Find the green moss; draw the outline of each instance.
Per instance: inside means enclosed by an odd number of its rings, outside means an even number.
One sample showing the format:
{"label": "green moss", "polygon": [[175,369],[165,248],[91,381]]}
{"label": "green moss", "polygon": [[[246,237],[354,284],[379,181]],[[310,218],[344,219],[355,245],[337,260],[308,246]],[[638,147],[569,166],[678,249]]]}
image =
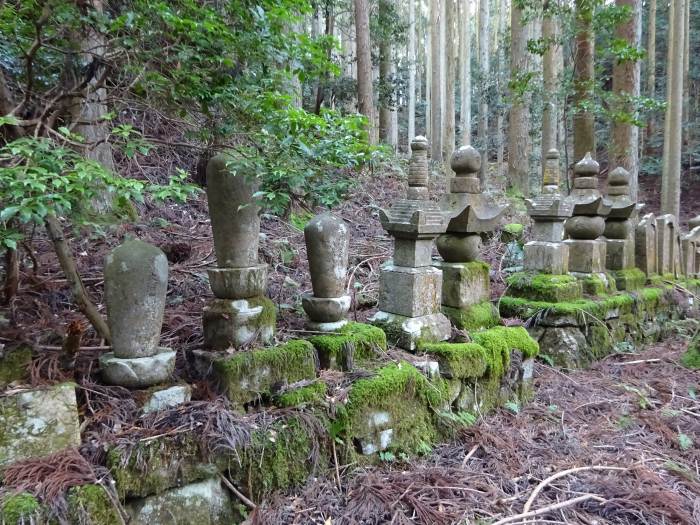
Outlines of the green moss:
{"label": "green moss", "polygon": [[482,345],[474,343],[429,343],[420,346],[419,349],[437,360],[440,366],[440,372],[448,377],[457,379],[482,377],[486,373],[487,367],[487,352]]}
{"label": "green moss", "polygon": [[489,300],[476,304],[467,308],[454,308],[442,305],[442,312],[448,317],[454,326],[464,330],[475,330],[489,328],[496,325],[500,322],[500,317],[497,309]]}
{"label": "green moss", "polygon": [[699,347],[697,343],[691,344],[684,354],[681,356],[680,361],[681,365],[687,368],[692,369],[700,369],[700,351]]}
{"label": "green moss", "polygon": [[33,522],[32,516],[38,513],[41,507],[36,497],[29,493],[25,492],[6,497],[1,503],[0,522],[4,524],[11,525]]}
{"label": "green moss", "polygon": [[637,268],[630,268],[632,269],[621,270],[614,272],[617,289],[622,290],[631,291],[643,288],[647,280],[646,274]]}
{"label": "green moss", "polygon": [[287,392],[277,397],[275,404],[280,407],[297,407],[301,405],[312,404],[317,404],[324,401],[327,389],[326,384],[318,380],[310,385]]}
{"label": "green moss", "polygon": [[487,350],[487,361],[488,367],[487,374],[492,378],[496,378],[500,379],[505,373],[510,365],[511,350],[519,350],[527,358],[535,356],[539,351],[538,343],[533,339],[529,335],[524,327],[506,327],[500,326],[485,331],[472,334],[472,340],[482,346]]}
{"label": "green moss", "polygon": [[522,234],[524,230],[524,226],[522,224],[514,223],[509,223],[511,224],[506,224],[503,228],[504,231],[510,233],[514,235],[520,235]]}
{"label": "green moss", "polygon": [[502,317],[530,318],[543,312],[550,312],[557,315],[570,315],[589,314],[599,318],[603,316],[610,310],[618,308],[625,310],[632,309],[638,298],[632,294],[618,294],[603,297],[597,300],[587,299],[559,303],[540,301],[534,301],[522,298],[506,296],[502,297],[500,303]]}
{"label": "green moss", "polygon": [[270,395],[272,386],[279,382],[291,383],[306,379],[313,379],[316,375],[316,354],[312,344],[304,340],[293,340],[283,345],[270,348],[239,352],[230,357],[224,358],[213,362],[214,370],[221,385],[232,402],[242,404],[250,401],[260,395]]}
{"label": "green moss", "polygon": [[613,349],[613,341],[610,332],[606,326],[599,323],[592,323],[587,328],[586,338],[590,347],[590,357],[594,360],[599,359],[610,353]]}
{"label": "green moss", "polygon": [[380,328],[362,323],[350,322],[334,333],[312,336],[309,340],[317,350],[319,357],[321,368],[336,368],[344,370],[350,370],[353,359],[366,359],[374,357],[379,352],[385,352],[387,348],[387,338],[385,332]]}
{"label": "green moss", "polygon": [[274,330],[276,323],[276,315],[277,309],[273,301],[266,297],[255,297],[247,299],[248,304],[252,308],[260,306],[262,310],[261,314],[254,320],[254,327],[259,330],[264,329],[270,329]]}
{"label": "green moss", "polygon": [[89,523],[103,525],[108,525],[119,524],[123,522],[119,513],[111,501],[104,488],[99,485],[89,484],[70,488],[67,498],[69,511],[69,517],[72,523]]}
{"label": "green moss", "polygon": [[519,272],[508,277],[507,281],[509,293],[515,297],[521,297],[536,301],[559,302],[575,300],[581,298],[582,288],[581,284],[574,276],[568,275],[554,275],[532,272]]}
{"label": "green moss", "polygon": [[0,388],[4,388],[9,384],[16,381],[25,381],[29,377],[28,368],[32,359],[32,352],[31,348],[25,346],[5,351],[4,355],[0,358]]}
{"label": "green moss", "polygon": [[639,292],[639,296],[646,302],[654,302],[654,303],[658,302],[663,298],[664,290],[657,288],[645,288]]}
{"label": "green moss", "polygon": [[461,280],[468,281],[479,278],[484,279],[488,282],[490,270],[489,266],[486,262],[480,261],[470,261],[472,262],[462,263],[459,269]]}
{"label": "green moss", "polygon": [[604,279],[600,276],[596,274],[593,274],[582,279],[581,278],[582,288],[584,294],[595,296],[602,296],[608,293],[615,292],[616,290],[614,278],[610,274],[606,274],[606,279]]}

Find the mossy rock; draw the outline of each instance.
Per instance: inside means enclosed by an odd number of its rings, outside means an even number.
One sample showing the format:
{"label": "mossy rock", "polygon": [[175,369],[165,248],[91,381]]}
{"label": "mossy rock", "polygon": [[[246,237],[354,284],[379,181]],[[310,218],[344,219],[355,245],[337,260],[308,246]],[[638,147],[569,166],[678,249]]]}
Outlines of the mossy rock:
{"label": "mossy rock", "polygon": [[626,313],[632,310],[639,300],[636,293],[620,293],[614,295],[610,295],[595,299],[579,299],[574,301],[562,302],[535,301],[523,298],[508,296],[503,296],[499,302],[502,317],[517,317],[523,319],[528,319],[536,315],[543,315],[550,312],[556,315],[569,315],[573,316],[580,315],[585,319],[587,314],[603,320],[610,310],[618,309],[622,313]]}
{"label": "mossy rock", "polygon": [[607,273],[603,275],[592,274],[580,279],[582,286],[583,293],[590,296],[599,297],[614,293],[617,291],[615,279],[612,274]]}
{"label": "mossy rock", "polygon": [[632,291],[641,289],[646,285],[647,277],[645,273],[635,267],[630,269],[615,271],[613,275],[615,279],[617,289],[623,291]]}
{"label": "mossy rock", "polygon": [[107,465],[116,484],[117,492],[120,498],[133,497],[143,497],[161,493],[171,488],[210,477],[217,472],[218,468],[205,459],[196,440],[193,436],[180,435],[173,437],[167,436],[138,443],[133,450],[126,452],[116,448],[110,449],[107,454]]}
{"label": "mossy rock", "polygon": [[501,322],[498,310],[490,301],[485,301],[466,308],[454,308],[442,305],[442,311],[450,320],[453,325],[462,330],[475,330],[489,328],[497,325]]}
{"label": "mossy rock", "polygon": [[439,365],[441,374],[450,379],[480,378],[486,373],[488,366],[488,358],[486,349],[482,346],[476,343],[429,343],[420,346],[418,349],[437,361]]}
{"label": "mossy rock", "polygon": [[107,493],[105,488],[99,485],[93,484],[78,486],[70,488],[67,496],[68,506],[68,516],[72,523],[103,525],[118,525],[124,522],[122,517]]}
{"label": "mossy rock", "polygon": [[680,364],[685,367],[689,369],[700,369],[700,336],[696,335],[691,341],[686,351],[682,355],[680,359]]}
{"label": "mossy rock", "polygon": [[17,382],[26,382],[29,378],[29,366],[32,360],[32,349],[26,346],[21,346],[15,348],[6,350],[0,354],[0,389],[6,388],[10,383]]}
{"label": "mossy rock", "polygon": [[301,340],[292,340],[285,344],[275,347],[239,352],[231,356],[216,360],[213,364],[214,373],[219,383],[232,403],[242,405],[255,401],[261,398],[270,398],[274,386],[281,384],[289,384],[300,381],[314,379],[316,375],[316,367],[317,358],[315,349],[309,341]]}
{"label": "mossy rock", "polygon": [[42,506],[34,495],[27,492],[23,492],[6,496],[0,502],[0,522],[4,525],[20,525],[40,522],[42,511]]}
{"label": "mossy rock", "polygon": [[501,236],[501,240],[506,243],[513,241],[518,241],[522,239],[524,232],[524,225],[517,223],[509,223],[504,226],[502,230]]}
{"label": "mossy rock", "polygon": [[317,381],[312,384],[288,391],[280,395],[275,398],[275,405],[283,408],[294,407],[299,407],[307,405],[322,405],[325,400],[327,389],[326,384],[321,381]]}
{"label": "mossy rock", "polygon": [[564,302],[573,301],[581,298],[582,292],[582,286],[579,280],[570,275],[554,275],[532,272],[520,272],[514,274],[507,278],[508,291],[512,296],[524,298],[534,301],[559,302]]}
{"label": "mossy rock", "polygon": [[355,359],[362,360],[374,357],[381,352],[386,352],[387,346],[387,338],[385,332],[380,328],[363,323],[349,322],[335,333],[316,335],[309,338],[318,353],[320,368],[325,369],[351,370]]}

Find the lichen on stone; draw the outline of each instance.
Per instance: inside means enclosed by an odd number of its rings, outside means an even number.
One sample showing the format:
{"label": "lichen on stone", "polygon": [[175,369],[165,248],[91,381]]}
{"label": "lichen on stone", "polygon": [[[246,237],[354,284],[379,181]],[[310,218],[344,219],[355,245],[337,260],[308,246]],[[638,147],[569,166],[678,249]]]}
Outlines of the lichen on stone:
{"label": "lichen on stone", "polygon": [[259,296],[247,299],[250,308],[258,307],[262,307],[262,311],[254,320],[255,327],[259,330],[266,329],[274,331],[276,323],[276,316],[277,308],[273,301],[266,297]]}
{"label": "lichen on stone", "polygon": [[9,384],[16,381],[25,381],[29,375],[28,368],[32,359],[32,351],[30,347],[22,346],[10,350],[6,350],[0,359],[0,388],[4,388]]}

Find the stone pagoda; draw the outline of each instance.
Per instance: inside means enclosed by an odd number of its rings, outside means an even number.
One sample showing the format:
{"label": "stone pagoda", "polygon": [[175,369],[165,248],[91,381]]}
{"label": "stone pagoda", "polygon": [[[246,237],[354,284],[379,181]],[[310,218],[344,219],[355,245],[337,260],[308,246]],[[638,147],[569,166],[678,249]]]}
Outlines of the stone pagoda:
{"label": "stone pagoda", "polygon": [[[607,196],[611,205],[610,212],[606,220],[604,235],[606,239],[606,268],[614,273],[618,289],[632,289],[644,284],[645,278],[641,271],[637,272],[629,272],[635,268],[635,229],[639,219],[639,210],[643,207],[630,199],[630,173],[622,167],[617,167],[609,175]],[[640,275],[638,279],[633,279],[633,273]]]}
{"label": "stone pagoda", "polygon": [[334,331],[348,323],[345,316],[350,307],[351,297],[345,293],[345,288],[347,273],[349,245],[349,231],[343,220],[329,213],[323,213],[313,218],[304,229],[304,233],[313,291],[313,295],[302,295],[302,306],[309,318],[308,326],[312,331]]}
{"label": "stone pagoda", "polygon": [[446,232],[437,238],[437,247],[443,261],[435,262],[435,266],[443,271],[442,309],[455,325],[464,329],[484,328],[499,319],[490,302],[489,266],[478,260],[482,234],[494,231],[498,226],[506,207],[495,205],[487,201],[482,192],[478,176],[481,165],[481,157],[478,151],[470,146],[462,146],[453,153],[450,166],[456,175],[450,179],[450,192],[444,195],[439,206],[449,219]]}
{"label": "stone pagoda", "polygon": [[606,242],[602,237],[605,230],[605,219],[611,211],[611,203],[603,198],[598,188],[599,165],[588,152],[584,158],[574,166],[574,186],[570,196],[574,204],[573,216],[567,219],[565,225],[565,230],[569,237],[564,243],[568,246],[569,258],[569,272],[578,277],[586,278],[595,275],[607,282],[607,278],[605,274],[606,262]]}
{"label": "stone pagoda", "polygon": [[246,173],[236,173],[229,169],[229,163],[234,160],[233,154],[222,153],[212,158],[207,165],[207,196],[212,226],[217,267],[208,269],[210,285],[215,298],[209,301],[203,312],[203,327],[205,347],[215,350],[223,350],[231,347],[236,348],[258,341],[264,344],[271,342],[274,334],[275,320],[275,307],[265,296],[267,280],[267,265],[258,261],[258,252],[260,225],[259,208],[254,197],[257,187],[254,177]]}
{"label": "stone pagoda", "polygon": [[383,228],[394,238],[394,257],[382,268],[380,281],[379,310],[370,320],[373,324],[382,327],[395,344],[407,350],[414,350],[418,339],[425,341],[439,341],[448,339],[451,333],[450,321],[440,312],[442,284],[442,271],[432,266],[432,248],[434,239],[446,230],[447,218],[437,205],[428,199],[428,168],[427,159],[428,141],[420,136],[411,141],[412,156],[409,171],[407,198],[398,201],[388,210],[380,210],[380,217]]}
{"label": "stone pagoda", "polygon": [[524,251],[524,264],[525,270],[557,275],[567,274],[569,267],[568,245],[563,243],[565,222],[573,213],[574,204],[572,200],[561,195],[559,191],[560,176],[559,161],[559,154],[556,149],[552,149],[547,152],[543,180],[543,192],[533,199],[526,199],[528,214],[533,220],[532,234],[533,240],[525,244]]}

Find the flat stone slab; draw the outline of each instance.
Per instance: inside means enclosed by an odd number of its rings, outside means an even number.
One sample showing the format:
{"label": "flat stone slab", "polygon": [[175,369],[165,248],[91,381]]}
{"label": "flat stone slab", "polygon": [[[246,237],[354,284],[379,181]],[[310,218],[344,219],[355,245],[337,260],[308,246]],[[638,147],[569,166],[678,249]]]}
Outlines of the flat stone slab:
{"label": "flat stone slab", "polygon": [[167,381],[174,373],[176,353],[170,349],[161,347],[158,354],[149,357],[131,358],[124,359],[116,357],[112,352],[104,354],[99,359],[103,381],[110,384],[124,386],[128,388],[142,388],[158,384]]}
{"label": "flat stone slab", "polygon": [[443,313],[438,313],[416,317],[407,317],[382,311],[378,311],[373,317],[367,320],[372,324],[381,328],[385,331],[389,340],[401,348],[411,351],[415,350],[418,341],[433,342],[445,341],[451,336],[451,325],[449,320]]}
{"label": "flat stone slab", "polygon": [[9,464],[21,460],[46,456],[68,447],[80,446],[79,422],[74,383],[63,383],[47,388],[22,391],[0,398],[0,469]]}
{"label": "flat stone slab", "polygon": [[[345,316],[349,310],[351,303],[351,297],[348,295],[337,297],[326,298],[309,295],[302,295],[302,307],[309,317],[312,323],[316,326],[330,323],[333,324],[343,321]],[[329,331],[328,329],[324,330],[321,331]]]}
{"label": "flat stone slab", "polygon": [[230,496],[218,479],[210,479],[170,490],[158,495],[132,501],[126,504],[125,509],[131,518],[130,525],[162,525],[179,523],[186,524],[209,525],[227,525],[235,523]]}
{"label": "flat stone slab", "polygon": [[180,404],[190,401],[191,397],[191,387],[188,385],[178,385],[152,392],[149,398],[144,404],[142,408],[143,414],[172,408]]}

